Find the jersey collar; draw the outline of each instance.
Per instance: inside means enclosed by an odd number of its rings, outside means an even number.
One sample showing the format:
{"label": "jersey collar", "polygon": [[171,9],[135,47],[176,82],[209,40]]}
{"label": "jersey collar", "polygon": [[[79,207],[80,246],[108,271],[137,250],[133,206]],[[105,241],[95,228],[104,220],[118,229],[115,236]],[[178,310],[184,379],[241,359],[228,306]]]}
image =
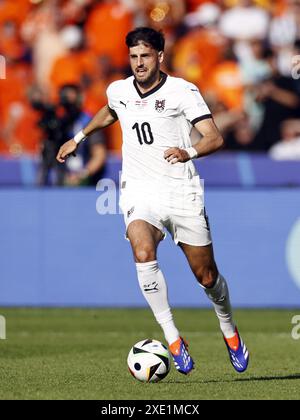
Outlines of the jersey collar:
{"label": "jersey collar", "polygon": [[143,99],[151,95],[161,89],[162,86],[166,83],[168,76],[166,73],[162,72],[161,73],[161,80],[159,84],[157,86],[146,93],[144,94],[141,92],[135,79],[134,80],[133,84],[139,95],[142,99]]}

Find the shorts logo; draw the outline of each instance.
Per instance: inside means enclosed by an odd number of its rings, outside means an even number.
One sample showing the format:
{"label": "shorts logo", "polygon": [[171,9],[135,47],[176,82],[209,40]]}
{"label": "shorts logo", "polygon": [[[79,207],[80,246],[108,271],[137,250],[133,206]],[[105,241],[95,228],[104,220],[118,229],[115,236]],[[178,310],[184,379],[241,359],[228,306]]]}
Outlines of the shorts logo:
{"label": "shorts logo", "polygon": [[161,113],[165,110],[166,100],[156,100],[155,105],[155,110],[160,113]]}
{"label": "shorts logo", "polygon": [[132,207],[127,213],[127,218],[129,218],[133,213],[135,209],[135,207]]}

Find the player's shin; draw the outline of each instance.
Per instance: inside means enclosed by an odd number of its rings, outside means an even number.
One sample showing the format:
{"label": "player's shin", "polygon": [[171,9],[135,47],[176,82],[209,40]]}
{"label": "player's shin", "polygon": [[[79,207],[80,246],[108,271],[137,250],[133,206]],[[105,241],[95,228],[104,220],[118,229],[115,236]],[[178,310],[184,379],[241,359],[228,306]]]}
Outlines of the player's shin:
{"label": "player's shin", "polygon": [[151,308],[156,319],[163,330],[166,339],[169,345],[175,342],[179,337],[179,333],[174,323],[172,313],[169,305],[167,285],[162,272],[159,268],[157,261],[151,261],[153,262],[141,263],[136,264],[139,283],[143,294],[146,300]]}
{"label": "player's shin", "polygon": [[223,334],[225,338],[229,339],[235,336],[236,331],[235,330],[236,328],[233,320],[231,303],[230,302],[230,297],[227,283],[223,276],[219,275],[217,280],[213,288],[204,288],[205,292],[210,300],[211,300],[214,306],[216,314],[219,320],[221,329]]}

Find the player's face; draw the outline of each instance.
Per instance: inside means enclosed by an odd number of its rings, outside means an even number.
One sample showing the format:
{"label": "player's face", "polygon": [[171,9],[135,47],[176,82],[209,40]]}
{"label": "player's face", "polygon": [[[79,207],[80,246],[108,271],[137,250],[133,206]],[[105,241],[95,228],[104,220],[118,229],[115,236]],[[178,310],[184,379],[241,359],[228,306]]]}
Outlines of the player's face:
{"label": "player's face", "polygon": [[152,48],[143,44],[138,44],[140,45],[130,48],[129,52],[130,62],[131,68],[135,78],[140,85],[148,85],[154,82],[156,77],[158,77],[160,66],[163,60],[163,52],[159,52]]}

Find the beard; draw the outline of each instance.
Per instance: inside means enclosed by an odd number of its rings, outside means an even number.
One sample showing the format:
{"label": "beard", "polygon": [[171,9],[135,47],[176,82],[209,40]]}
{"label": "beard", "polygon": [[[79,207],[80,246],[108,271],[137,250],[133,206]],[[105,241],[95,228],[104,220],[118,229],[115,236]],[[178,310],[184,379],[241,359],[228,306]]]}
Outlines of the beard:
{"label": "beard", "polygon": [[137,69],[134,73],[134,75],[135,79],[141,87],[146,88],[151,87],[154,83],[156,80],[160,70],[160,68],[158,64],[157,66],[150,71],[151,72],[146,71],[145,73],[139,73]]}

